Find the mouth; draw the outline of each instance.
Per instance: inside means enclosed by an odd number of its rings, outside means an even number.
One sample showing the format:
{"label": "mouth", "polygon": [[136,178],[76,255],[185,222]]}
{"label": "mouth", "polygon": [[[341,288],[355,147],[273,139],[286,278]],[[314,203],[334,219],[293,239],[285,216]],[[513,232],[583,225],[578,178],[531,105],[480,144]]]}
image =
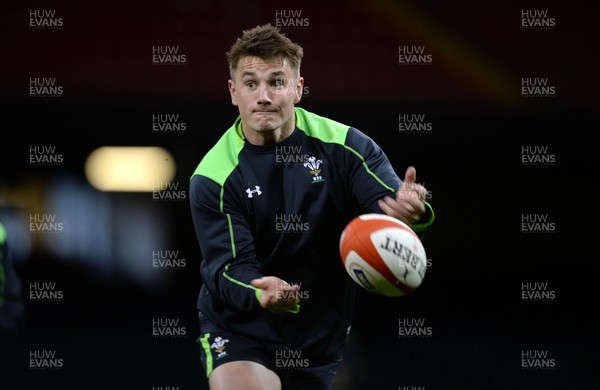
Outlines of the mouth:
{"label": "mouth", "polygon": [[269,114],[274,113],[277,111],[275,110],[267,110],[259,109],[257,110],[253,110],[253,113],[260,114]]}

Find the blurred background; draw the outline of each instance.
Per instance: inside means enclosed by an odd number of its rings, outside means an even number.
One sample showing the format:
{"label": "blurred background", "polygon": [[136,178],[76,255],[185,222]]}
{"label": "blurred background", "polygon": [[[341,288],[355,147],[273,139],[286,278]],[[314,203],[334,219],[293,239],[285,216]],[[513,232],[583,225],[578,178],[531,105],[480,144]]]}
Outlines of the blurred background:
{"label": "blurred background", "polygon": [[[1,79],[0,220],[5,230],[6,251],[0,264],[2,345],[0,352],[1,389],[207,389],[199,358],[196,305],[201,257],[193,229],[187,195],[189,179],[199,161],[238,115],[227,92],[228,69],[224,54],[242,31],[270,21],[304,48],[305,91],[299,106],[360,129],[381,145],[401,176],[409,164],[417,167],[417,179],[427,187],[438,220],[425,243],[430,265],[423,285],[411,295],[396,300],[359,292],[351,341],[334,389],[598,389],[598,320],[594,318],[598,264],[596,241],[598,145],[592,137],[598,128],[599,58],[595,31],[597,6],[589,1],[466,1],[230,2],[198,1],[7,1],[3,2],[0,23],[2,44]],[[424,330],[425,337],[406,337],[405,328]]]}

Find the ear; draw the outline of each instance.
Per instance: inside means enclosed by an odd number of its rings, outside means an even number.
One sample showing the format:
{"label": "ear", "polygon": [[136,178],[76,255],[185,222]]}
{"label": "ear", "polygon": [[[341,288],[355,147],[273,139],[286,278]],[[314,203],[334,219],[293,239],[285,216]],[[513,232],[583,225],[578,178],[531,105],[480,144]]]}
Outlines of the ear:
{"label": "ear", "polygon": [[228,87],[231,97],[232,104],[235,106],[237,106],[236,91],[235,83],[232,79],[228,80]]}
{"label": "ear", "polygon": [[299,78],[295,87],[296,87],[296,95],[294,100],[294,104],[295,104],[299,103],[302,97],[303,93],[304,80],[303,77],[299,77]]}

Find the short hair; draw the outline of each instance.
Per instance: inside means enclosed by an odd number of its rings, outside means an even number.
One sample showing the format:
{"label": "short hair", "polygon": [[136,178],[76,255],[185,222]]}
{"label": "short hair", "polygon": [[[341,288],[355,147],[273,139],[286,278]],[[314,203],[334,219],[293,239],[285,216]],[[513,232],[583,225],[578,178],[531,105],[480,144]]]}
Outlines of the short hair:
{"label": "short hair", "polygon": [[299,45],[291,41],[285,34],[280,32],[278,28],[269,24],[257,26],[249,30],[244,30],[242,36],[237,39],[226,54],[232,79],[233,79],[239,60],[244,57],[251,56],[257,57],[265,60],[280,57],[289,60],[290,65],[299,75],[301,62],[303,55],[303,48]]}

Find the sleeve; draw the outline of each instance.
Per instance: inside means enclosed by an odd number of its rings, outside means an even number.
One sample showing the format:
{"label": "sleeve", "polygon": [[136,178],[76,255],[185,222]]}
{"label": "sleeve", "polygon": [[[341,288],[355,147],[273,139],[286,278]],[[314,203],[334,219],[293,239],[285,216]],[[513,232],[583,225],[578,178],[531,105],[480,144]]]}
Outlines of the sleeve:
{"label": "sleeve", "polygon": [[25,307],[21,279],[14,268],[11,254],[8,247],[6,232],[0,222],[0,341],[16,339],[22,334],[24,326],[25,316]]}
{"label": "sleeve", "polygon": [[[344,147],[351,153],[347,154],[347,166],[349,170],[351,191],[362,210],[372,213],[384,213],[376,202],[386,196],[393,196],[403,181],[398,177],[384,151],[367,135],[354,128],[349,128]],[[426,212],[418,223],[409,226],[423,238],[433,222],[434,218],[433,209],[429,203],[425,201]]]}
{"label": "sleeve", "polygon": [[212,297],[223,302],[232,307],[241,310],[254,310],[261,309],[259,302],[261,290],[254,287],[250,284],[251,280],[262,277],[260,265],[255,256],[254,239],[245,217],[234,200],[235,194],[227,193],[222,186],[210,179],[200,175],[194,175],[190,182],[190,195],[191,211],[196,235],[203,258],[201,265],[201,272],[202,280]]}

